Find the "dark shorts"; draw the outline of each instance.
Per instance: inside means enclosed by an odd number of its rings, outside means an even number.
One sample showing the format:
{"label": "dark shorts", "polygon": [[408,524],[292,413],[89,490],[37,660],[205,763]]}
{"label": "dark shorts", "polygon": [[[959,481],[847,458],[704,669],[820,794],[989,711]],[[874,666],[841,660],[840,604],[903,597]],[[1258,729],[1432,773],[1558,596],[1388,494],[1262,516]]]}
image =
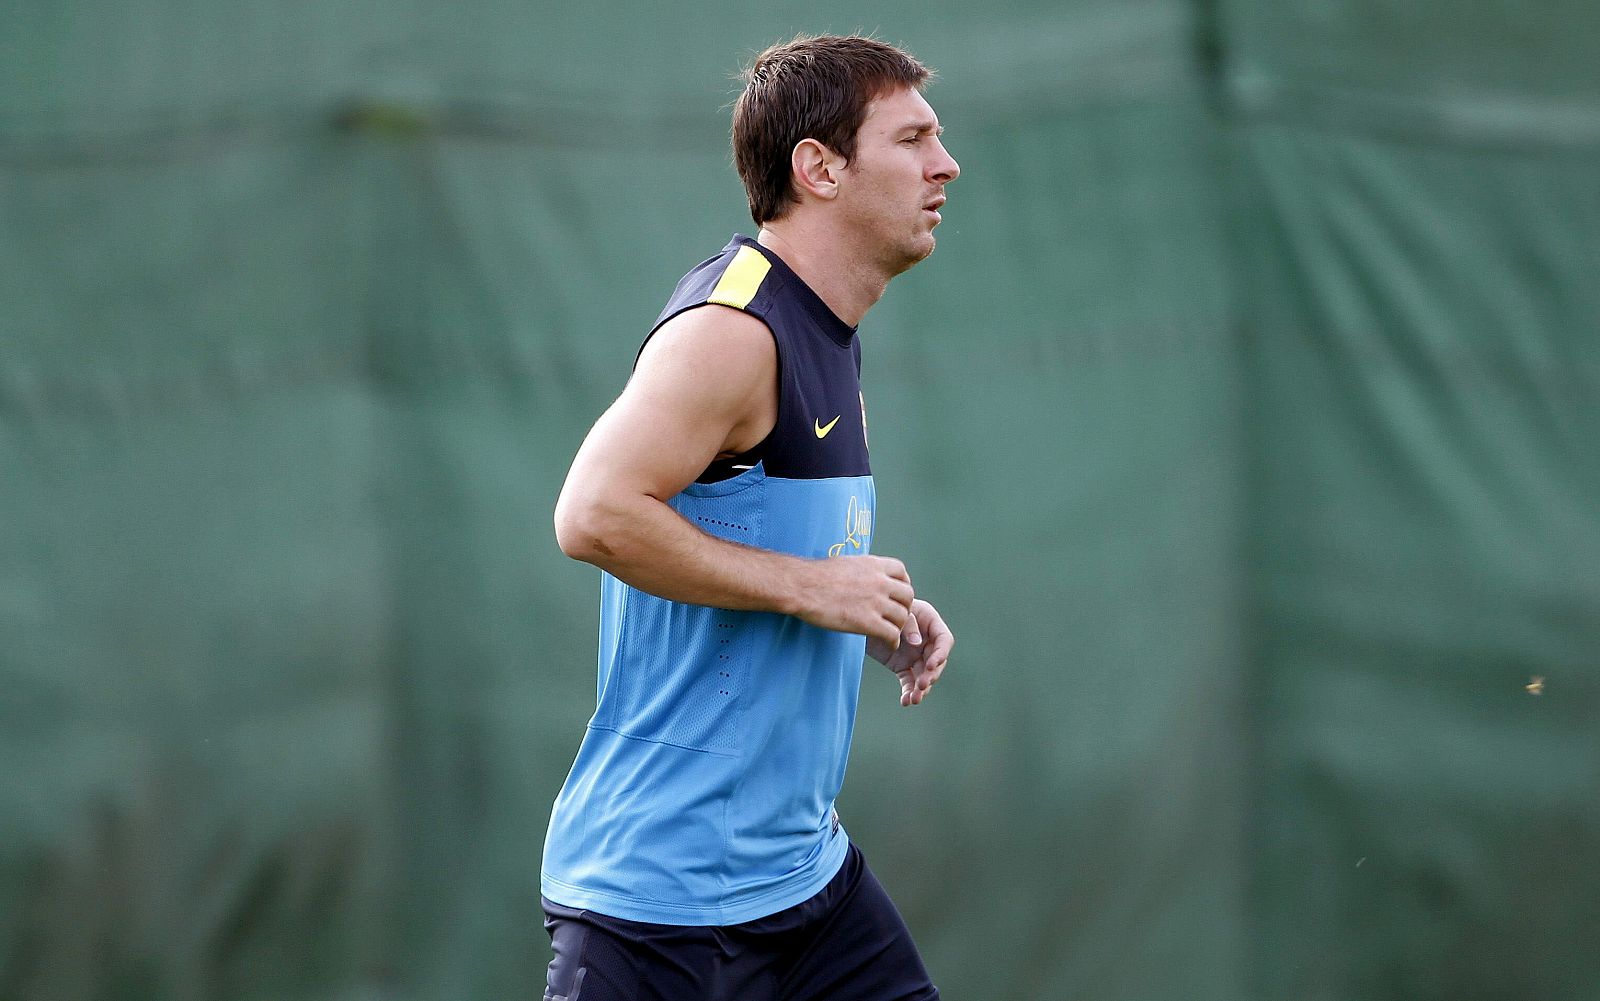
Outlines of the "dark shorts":
{"label": "dark shorts", "polygon": [[549,967],[545,1001],[935,1001],[939,997],[901,916],[853,844],[838,874],[815,896],[795,906],[760,919],[731,926],[681,926],[634,922],[543,901],[554,957]]}

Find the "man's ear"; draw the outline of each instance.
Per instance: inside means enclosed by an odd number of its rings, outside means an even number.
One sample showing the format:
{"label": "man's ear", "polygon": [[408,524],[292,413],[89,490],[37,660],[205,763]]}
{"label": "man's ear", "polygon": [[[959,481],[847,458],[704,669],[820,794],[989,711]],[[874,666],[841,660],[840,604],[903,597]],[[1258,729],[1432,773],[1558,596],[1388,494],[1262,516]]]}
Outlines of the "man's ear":
{"label": "man's ear", "polygon": [[831,200],[837,196],[839,177],[847,162],[817,140],[808,138],[797,143],[791,155],[791,168],[793,181],[797,188],[825,200]]}

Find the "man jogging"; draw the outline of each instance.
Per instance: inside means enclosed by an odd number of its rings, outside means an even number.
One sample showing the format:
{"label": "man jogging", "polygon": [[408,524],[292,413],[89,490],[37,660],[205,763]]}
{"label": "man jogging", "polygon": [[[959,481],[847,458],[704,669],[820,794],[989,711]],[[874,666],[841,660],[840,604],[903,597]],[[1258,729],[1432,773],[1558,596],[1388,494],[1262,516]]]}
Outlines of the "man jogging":
{"label": "man jogging", "polygon": [[553,947],[546,1001],[777,1001],[925,1001],[939,997],[903,921],[845,833],[832,806],[843,781],[865,654],[897,674],[902,706],[919,705],[939,678],[955,638],[899,560],[870,554],[876,499],[869,468],[857,327],[893,277],[931,254],[946,187],[960,171],[941,143],[939,121],[921,93],[930,72],[907,53],[870,38],[824,36],[773,46],[752,63],[733,114],[733,153],[759,235],[734,240],[683,278],[646,339],[627,387],[589,433],[573,463],[556,508],[556,534],[564,553],[603,569],[598,705],[551,818],[540,886]]}

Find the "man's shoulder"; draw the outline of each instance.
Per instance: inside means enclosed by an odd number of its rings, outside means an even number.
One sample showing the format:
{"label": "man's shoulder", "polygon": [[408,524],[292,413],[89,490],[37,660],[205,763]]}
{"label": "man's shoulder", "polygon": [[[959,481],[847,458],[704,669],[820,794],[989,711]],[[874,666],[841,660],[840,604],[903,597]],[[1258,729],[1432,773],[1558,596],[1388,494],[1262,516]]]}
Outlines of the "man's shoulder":
{"label": "man's shoulder", "polygon": [[771,285],[772,263],[751,240],[736,236],[720,253],[701,262],[681,278],[654,326],[658,328],[676,316],[697,306],[715,304],[761,316]]}
{"label": "man's shoulder", "polygon": [[652,340],[656,340],[669,331],[691,331],[730,332],[745,331],[756,333],[765,332],[766,339],[771,340],[770,327],[767,321],[758,315],[722,304],[706,301],[696,304],[691,304],[660,323]]}
{"label": "man's shoulder", "polygon": [[641,351],[641,364],[651,355],[663,352],[686,353],[701,356],[711,372],[723,371],[745,360],[764,361],[775,358],[775,343],[769,327],[763,319],[742,310],[707,301],[688,306],[660,323]]}

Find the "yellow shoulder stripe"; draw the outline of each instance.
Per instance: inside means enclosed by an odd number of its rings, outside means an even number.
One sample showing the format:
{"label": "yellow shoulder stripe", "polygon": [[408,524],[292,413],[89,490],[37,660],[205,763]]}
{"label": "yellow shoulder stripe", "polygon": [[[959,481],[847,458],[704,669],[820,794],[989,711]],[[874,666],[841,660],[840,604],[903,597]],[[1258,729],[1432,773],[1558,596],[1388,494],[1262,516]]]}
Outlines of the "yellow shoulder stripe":
{"label": "yellow shoulder stripe", "polygon": [[756,295],[771,266],[770,261],[760,252],[749,246],[741,246],[706,301],[741,309],[745,308]]}

